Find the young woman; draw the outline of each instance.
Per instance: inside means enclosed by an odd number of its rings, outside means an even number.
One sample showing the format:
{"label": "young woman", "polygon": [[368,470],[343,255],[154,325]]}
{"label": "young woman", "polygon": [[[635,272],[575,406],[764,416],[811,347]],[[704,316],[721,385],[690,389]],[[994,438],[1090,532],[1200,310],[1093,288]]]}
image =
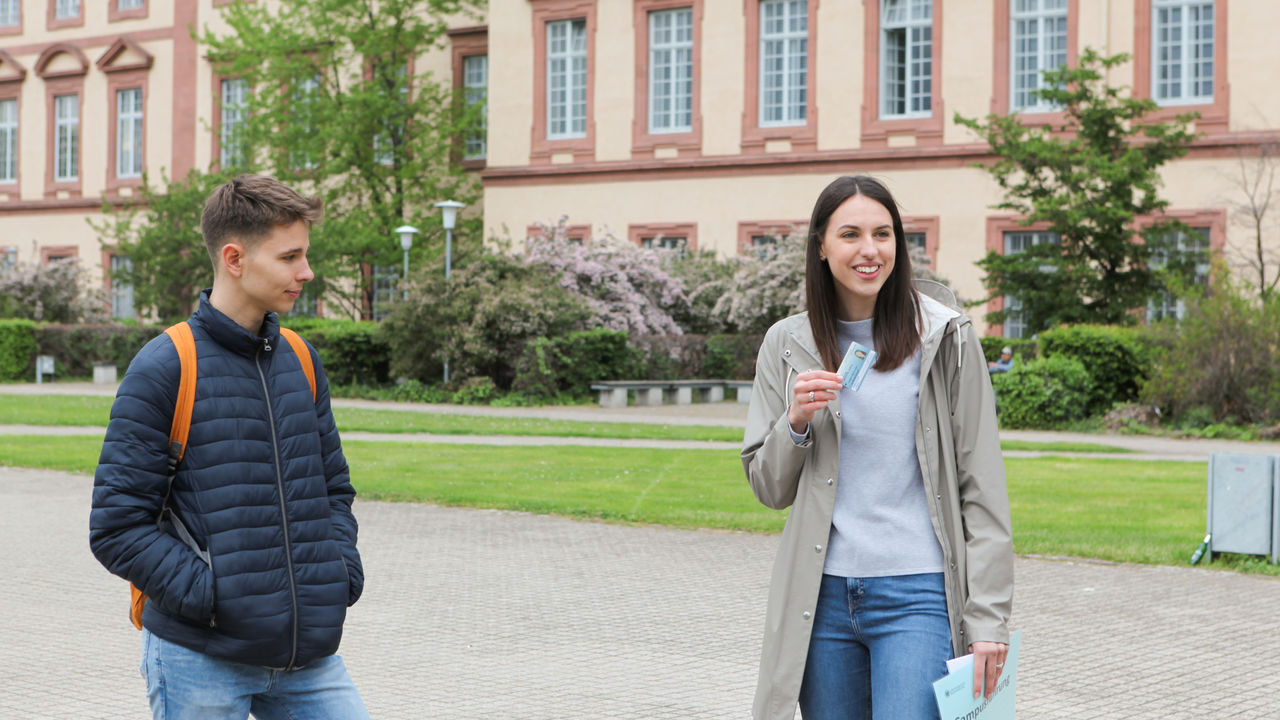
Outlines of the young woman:
{"label": "young woman", "polygon": [[[791,508],[773,573],[754,714],[756,720],[792,718],[798,701],[805,720],[922,719],[938,717],[931,683],[946,674],[945,660],[971,651],[975,654],[975,694],[993,692],[1006,656],[1013,581],[1013,561],[1008,502],[991,384],[978,338],[967,316],[916,290],[898,206],[884,185],[863,175],[834,180],[818,197],[810,221],[806,265],[807,312],[786,318],[769,329],[759,353],[742,455],[747,477],[759,501],[774,509]],[[875,366],[856,390],[844,388],[837,371],[847,348],[855,341],[878,352]]]}

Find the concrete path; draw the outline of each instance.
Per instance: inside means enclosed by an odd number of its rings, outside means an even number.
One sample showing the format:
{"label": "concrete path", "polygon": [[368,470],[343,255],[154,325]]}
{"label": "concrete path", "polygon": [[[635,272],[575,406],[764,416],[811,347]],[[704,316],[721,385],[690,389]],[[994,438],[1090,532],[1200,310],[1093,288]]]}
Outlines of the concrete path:
{"label": "concrete path", "polygon": [[[368,587],[349,617],[342,652],[374,718],[417,720],[424,718],[542,720],[624,718],[641,720],[749,718],[769,574],[778,537],[610,525],[509,512],[356,501]],[[1014,625],[1025,632],[1018,692],[1019,717],[1049,720],[1156,718],[1166,720],[1225,718],[1278,720],[1280,711],[1280,580],[1200,570],[1018,558]],[[1,719],[147,718],[139,667],[140,635],[127,623],[128,587],[97,564],[86,546],[91,477],[64,473],[0,468],[0,572],[8,581],[0,599]]]}

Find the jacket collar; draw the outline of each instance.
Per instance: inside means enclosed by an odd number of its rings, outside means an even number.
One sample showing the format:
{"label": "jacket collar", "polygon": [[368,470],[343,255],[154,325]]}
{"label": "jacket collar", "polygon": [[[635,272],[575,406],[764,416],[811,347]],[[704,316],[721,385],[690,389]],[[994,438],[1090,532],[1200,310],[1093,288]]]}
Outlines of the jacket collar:
{"label": "jacket collar", "polygon": [[270,352],[275,345],[279,330],[279,320],[277,314],[273,312],[266,313],[259,334],[250,333],[229,317],[209,303],[211,288],[201,291],[198,309],[191,315],[191,322],[203,328],[213,340],[223,347],[246,357],[254,357],[259,350]]}

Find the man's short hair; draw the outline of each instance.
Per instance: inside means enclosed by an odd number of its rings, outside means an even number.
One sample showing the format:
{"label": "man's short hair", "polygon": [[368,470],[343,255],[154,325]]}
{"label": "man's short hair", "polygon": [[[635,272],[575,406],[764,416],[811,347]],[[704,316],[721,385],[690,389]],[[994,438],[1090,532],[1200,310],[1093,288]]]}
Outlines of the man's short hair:
{"label": "man's short hair", "polygon": [[206,202],[201,219],[201,230],[207,249],[216,269],[221,248],[233,239],[250,248],[265,238],[276,228],[302,221],[310,227],[321,218],[321,201],[319,197],[306,198],[284,183],[270,176],[245,174],[237,177],[215,190]]}
{"label": "man's short hair", "polygon": [[1012,354],[1012,349],[1010,346],[1006,346],[1001,349],[1001,354]]}

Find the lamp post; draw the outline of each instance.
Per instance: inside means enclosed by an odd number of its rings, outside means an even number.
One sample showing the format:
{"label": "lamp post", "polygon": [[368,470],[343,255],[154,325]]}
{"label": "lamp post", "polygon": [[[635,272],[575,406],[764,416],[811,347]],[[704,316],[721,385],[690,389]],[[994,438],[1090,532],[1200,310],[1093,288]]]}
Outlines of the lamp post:
{"label": "lamp post", "polygon": [[[433,205],[442,211],[442,224],[446,232],[445,277],[447,283],[451,272],[451,241],[452,231],[456,224],[457,212],[466,205],[456,201],[447,200],[438,202]],[[443,371],[443,379],[446,385],[449,381],[449,365],[446,352]]]}
{"label": "lamp post", "polygon": [[413,242],[413,238],[419,231],[415,228],[408,225],[404,225],[393,231],[399,235],[401,246],[403,250],[403,270],[402,281],[404,285],[402,299],[407,301],[408,297],[408,285],[409,251]]}

